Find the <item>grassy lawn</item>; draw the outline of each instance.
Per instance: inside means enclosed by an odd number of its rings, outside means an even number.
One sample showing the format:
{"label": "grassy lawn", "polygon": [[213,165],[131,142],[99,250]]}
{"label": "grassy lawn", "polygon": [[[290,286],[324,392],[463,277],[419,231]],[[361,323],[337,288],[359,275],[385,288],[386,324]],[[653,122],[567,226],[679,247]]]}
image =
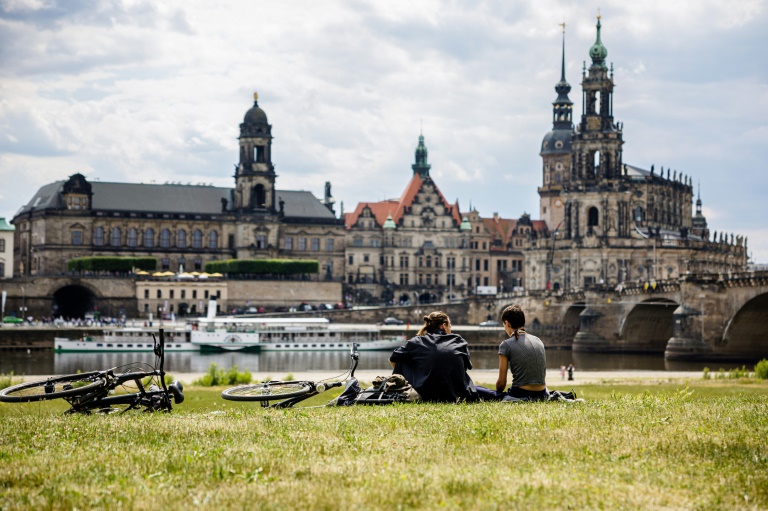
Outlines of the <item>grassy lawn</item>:
{"label": "grassy lawn", "polygon": [[[768,509],[768,383],[748,380],[700,381],[687,387],[672,383],[640,385],[585,385],[576,389],[587,401],[580,404],[557,403],[440,405],[263,410],[257,404],[222,401],[219,388],[185,388],[186,401],[170,414],[107,416],[62,416],[60,403],[0,404],[0,509],[128,508],[133,509],[423,509]],[[321,404],[331,397],[327,395],[310,404]]]}

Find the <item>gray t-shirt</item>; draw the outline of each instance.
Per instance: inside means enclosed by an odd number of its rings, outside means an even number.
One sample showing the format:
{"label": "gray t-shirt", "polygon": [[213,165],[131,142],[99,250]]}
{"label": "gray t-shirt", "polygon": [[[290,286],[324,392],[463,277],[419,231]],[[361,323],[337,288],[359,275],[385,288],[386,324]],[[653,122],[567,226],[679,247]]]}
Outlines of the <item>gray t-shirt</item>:
{"label": "gray t-shirt", "polygon": [[519,339],[512,337],[502,342],[499,347],[499,354],[505,356],[508,360],[509,369],[513,376],[512,387],[518,387],[524,385],[545,385],[546,367],[546,358],[544,345],[538,337],[526,333],[520,335]]}

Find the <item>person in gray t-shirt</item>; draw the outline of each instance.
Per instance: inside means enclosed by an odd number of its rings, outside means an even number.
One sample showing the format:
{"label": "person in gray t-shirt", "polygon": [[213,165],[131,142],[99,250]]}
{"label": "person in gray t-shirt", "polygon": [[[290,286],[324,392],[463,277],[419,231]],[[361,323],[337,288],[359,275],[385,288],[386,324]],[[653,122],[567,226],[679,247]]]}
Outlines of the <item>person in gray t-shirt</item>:
{"label": "person in gray t-shirt", "polygon": [[517,305],[511,305],[504,310],[501,316],[502,323],[509,338],[499,345],[499,373],[496,385],[496,393],[503,393],[507,383],[507,369],[512,373],[513,381],[506,394],[514,397],[534,399],[547,399],[548,393],[545,380],[546,374],[546,359],[544,345],[538,337],[526,333],[524,329],[525,321],[524,311]]}

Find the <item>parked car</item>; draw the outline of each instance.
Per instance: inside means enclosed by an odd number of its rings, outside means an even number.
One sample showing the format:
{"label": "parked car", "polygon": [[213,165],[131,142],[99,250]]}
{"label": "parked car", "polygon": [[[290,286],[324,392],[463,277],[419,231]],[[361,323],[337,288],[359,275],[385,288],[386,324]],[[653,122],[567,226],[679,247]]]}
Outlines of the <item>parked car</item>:
{"label": "parked car", "polygon": [[254,306],[250,306],[244,311],[248,314],[253,314],[262,313],[266,312],[266,311],[265,307],[261,306],[256,307]]}
{"label": "parked car", "polygon": [[335,307],[331,304],[327,303],[322,303],[317,305],[317,310],[333,310],[334,308]]}
{"label": "parked car", "polygon": [[495,320],[487,320],[480,323],[479,322],[479,326],[484,327],[500,327],[501,323],[499,321]]}
{"label": "parked car", "polygon": [[404,323],[403,321],[397,318],[393,317],[387,317],[381,322],[385,325],[403,325]]}

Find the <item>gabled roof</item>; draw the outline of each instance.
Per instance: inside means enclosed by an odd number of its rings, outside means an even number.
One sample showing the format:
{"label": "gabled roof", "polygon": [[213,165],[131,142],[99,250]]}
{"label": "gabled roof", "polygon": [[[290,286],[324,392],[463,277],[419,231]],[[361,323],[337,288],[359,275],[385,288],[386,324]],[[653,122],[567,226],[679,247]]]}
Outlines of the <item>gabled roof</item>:
{"label": "gabled roof", "polygon": [[461,216],[457,205],[453,205],[448,202],[442,194],[436,184],[427,176],[425,179],[415,172],[410,182],[409,182],[399,200],[388,200],[376,202],[363,202],[359,203],[353,212],[345,215],[345,225],[347,229],[351,229],[367,206],[370,209],[378,225],[382,227],[388,215],[392,216],[394,222],[398,224],[404,215],[406,210],[411,207],[416,196],[421,189],[425,181],[428,180],[433,184],[438,195],[443,205],[455,221],[457,225],[461,223]]}

